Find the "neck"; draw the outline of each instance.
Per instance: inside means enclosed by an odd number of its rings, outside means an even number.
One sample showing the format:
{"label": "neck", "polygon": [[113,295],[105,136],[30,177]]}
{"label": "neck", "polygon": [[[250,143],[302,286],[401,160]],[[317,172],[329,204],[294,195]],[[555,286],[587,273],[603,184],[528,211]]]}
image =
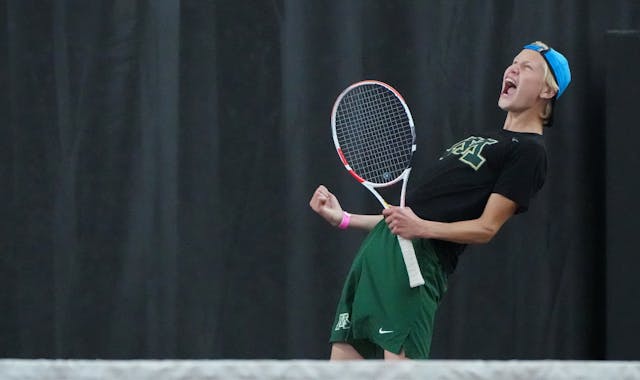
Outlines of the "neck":
{"label": "neck", "polygon": [[515,132],[519,132],[534,133],[542,135],[543,133],[543,125],[538,113],[530,109],[528,111],[520,112],[509,111],[506,117],[504,124],[503,129]]}

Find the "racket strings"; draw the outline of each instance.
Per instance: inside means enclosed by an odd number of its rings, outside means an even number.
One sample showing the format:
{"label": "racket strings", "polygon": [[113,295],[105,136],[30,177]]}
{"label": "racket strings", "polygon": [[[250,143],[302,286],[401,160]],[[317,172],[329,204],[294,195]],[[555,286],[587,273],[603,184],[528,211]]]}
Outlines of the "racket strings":
{"label": "racket strings", "polygon": [[386,183],[398,178],[410,164],[414,141],[414,136],[410,119],[402,103],[393,92],[384,87],[374,84],[356,87],[344,96],[341,101],[336,113],[336,134],[342,151],[347,161],[355,173],[370,182],[377,183]]}

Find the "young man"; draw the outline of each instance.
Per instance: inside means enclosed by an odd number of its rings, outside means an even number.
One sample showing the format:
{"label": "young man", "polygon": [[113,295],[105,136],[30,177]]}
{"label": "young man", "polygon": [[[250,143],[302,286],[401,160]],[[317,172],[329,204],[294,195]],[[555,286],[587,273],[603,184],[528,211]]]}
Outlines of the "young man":
{"label": "young man", "polygon": [[[467,244],[488,243],[511,216],[527,210],[530,200],[543,185],[547,166],[546,150],[542,136],[544,125],[550,124],[555,100],[563,94],[571,80],[568,62],[563,55],[538,41],[525,46],[505,72],[498,104],[507,114],[502,130],[495,133],[471,136],[451,146],[431,169],[420,184],[407,195],[407,208],[392,207],[384,210],[382,215],[362,215],[345,213],[334,195],[322,185],[317,188],[310,201],[311,208],[334,226],[366,229],[371,231],[361,246],[346,280],[338,306],[330,340],[332,344],[331,360],[372,358],[399,359],[428,359],[436,308],[447,287],[447,277],[455,268],[458,256]],[[410,289],[396,235],[412,240],[426,285]]]}

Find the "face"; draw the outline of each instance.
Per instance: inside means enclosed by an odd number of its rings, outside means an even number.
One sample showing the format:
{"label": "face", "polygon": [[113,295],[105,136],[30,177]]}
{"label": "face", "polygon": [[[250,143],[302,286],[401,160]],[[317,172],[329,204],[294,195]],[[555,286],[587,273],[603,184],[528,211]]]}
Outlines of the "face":
{"label": "face", "polygon": [[499,107],[506,111],[512,111],[519,112],[533,107],[545,99],[550,99],[553,95],[552,90],[545,84],[545,67],[546,63],[543,57],[538,52],[527,49],[524,49],[515,57],[512,64],[506,69],[503,77],[502,90],[498,102]]}

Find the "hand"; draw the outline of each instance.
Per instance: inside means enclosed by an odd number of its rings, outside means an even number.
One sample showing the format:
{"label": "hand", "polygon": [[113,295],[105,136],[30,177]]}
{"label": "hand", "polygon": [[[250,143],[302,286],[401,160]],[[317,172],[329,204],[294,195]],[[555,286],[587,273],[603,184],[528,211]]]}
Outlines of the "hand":
{"label": "hand", "polygon": [[406,239],[412,239],[424,237],[422,234],[421,228],[423,220],[418,217],[409,207],[403,207],[391,206],[383,210],[383,215],[388,226],[391,232]]}
{"label": "hand", "polygon": [[343,211],[336,197],[324,186],[320,185],[315,191],[309,203],[311,208],[333,226],[339,225],[342,220],[343,215]]}

